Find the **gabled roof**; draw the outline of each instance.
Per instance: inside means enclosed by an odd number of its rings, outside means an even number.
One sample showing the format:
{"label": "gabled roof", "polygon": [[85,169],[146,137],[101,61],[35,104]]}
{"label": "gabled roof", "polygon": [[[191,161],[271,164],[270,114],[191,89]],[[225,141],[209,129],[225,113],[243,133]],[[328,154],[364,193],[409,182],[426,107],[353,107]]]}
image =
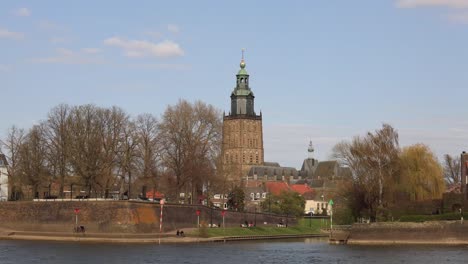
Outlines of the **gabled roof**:
{"label": "gabled roof", "polygon": [[306,193],[314,191],[306,184],[294,184],[290,186],[291,190],[296,192],[302,195],[304,195]]}
{"label": "gabled roof", "polygon": [[326,178],[331,178],[338,175],[335,174],[338,167],[339,166],[337,161],[332,161],[334,160],[330,161],[323,161],[318,164],[314,174],[315,174],[315,178],[316,177],[320,176],[321,178],[325,177]]}
{"label": "gabled roof", "polygon": [[314,159],[309,158],[304,160],[301,169],[301,171],[308,172],[309,174],[314,172],[318,164],[318,161]]}
{"label": "gabled roof", "polygon": [[280,192],[286,191],[290,191],[290,189],[289,185],[285,182],[266,182],[266,191],[274,195],[278,195],[282,193]]}

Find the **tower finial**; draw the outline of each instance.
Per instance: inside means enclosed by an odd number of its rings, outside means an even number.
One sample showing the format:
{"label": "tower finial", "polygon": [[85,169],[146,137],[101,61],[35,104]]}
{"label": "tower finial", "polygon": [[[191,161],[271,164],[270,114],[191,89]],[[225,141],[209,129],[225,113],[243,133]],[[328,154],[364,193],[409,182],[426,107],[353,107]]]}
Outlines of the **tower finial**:
{"label": "tower finial", "polygon": [[242,69],[245,68],[245,63],[244,58],[245,48],[242,48],[242,54],[240,66]]}

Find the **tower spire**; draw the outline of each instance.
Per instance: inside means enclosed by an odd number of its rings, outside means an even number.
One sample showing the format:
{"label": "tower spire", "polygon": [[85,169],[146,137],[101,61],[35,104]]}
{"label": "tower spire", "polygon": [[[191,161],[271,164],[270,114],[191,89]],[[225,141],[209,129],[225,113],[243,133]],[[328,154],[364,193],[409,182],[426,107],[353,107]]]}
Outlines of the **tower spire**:
{"label": "tower spire", "polygon": [[308,151],[308,157],[309,159],[313,159],[313,155],[314,149],[313,144],[311,139],[309,144]]}
{"label": "tower spire", "polygon": [[245,63],[244,55],[245,53],[245,48],[242,48],[242,53],[240,65],[241,69],[244,69],[246,64]]}

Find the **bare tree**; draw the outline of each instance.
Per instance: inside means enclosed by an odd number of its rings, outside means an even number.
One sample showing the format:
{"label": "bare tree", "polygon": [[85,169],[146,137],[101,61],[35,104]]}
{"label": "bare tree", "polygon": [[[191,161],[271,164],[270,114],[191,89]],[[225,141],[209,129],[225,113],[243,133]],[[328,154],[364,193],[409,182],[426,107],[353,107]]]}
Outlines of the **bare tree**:
{"label": "bare tree", "polygon": [[175,187],[173,191],[177,196],[183,188],[186,193],[190,193],[193,201],[193,193],[198,191],[206,181],[206,177],[214,167],[214,158],[219,150],[221,125],[220,114],[213,106],[198,102],[191,104],[185,100],[180,100],[177,105],[168,107],[163,115],[160,125],[161,144],[163,153],[163,163],[173,174],[175,178]]}
{"label": "bare tree", "polygon": [[23,179],[23,183],[31,186],[32,190],[33,198],[39,198],[39,187],[45,183],[48,185],[50,190],[51,179],[47,164],[45,142],[43,134],[43,129],[38,125],[32,127],[26,136],[24,143],[20,146],[20,169]]}
{"label": "bare tree", "polygon": [[122,151],[126,135],[125,131],[125,127],[128,126],[129,121],[129,117],[124,110],[115,106],[109,109],[104,109],[100,108],[98,111],[98,123],[101,124],[100,136],[102,145],[102,150],[101,154],[102,160],[102,165],[96,183],[105,197],[109,197],[109,190],[120,183],[123,184],[125,177],[122,173],[122,167],[118,165],[121,164],[123,152]]}
{"label": "bare tree", "polygon": [[69,174],[69,156],[70,152],[69,148],[70,142],[70,115],[71,107],[65,104],[61,104],[51,109],[50,113],[49,111],[48,118],[44,125],[44,134],[47,146],[47,156],[49,165],[54,178],[58,179],[59,185],[59,197],[63,197],[63,195],[65,180]]}
{"label": "bare tree", "polygon": [[161,153],[158,137],[158,121],[152,114],[143,114],[138,116],[135,121],[136,129],[136,135],[138,139],[138,144],[136,150],[136,154],[138,158],[137,162],[138,176],[143,182],[144,186],[151,185],[153,192],[153,197],[154,199],[155,193],[159,186],[159,179],[160,173],[158,168],[161,162]]}
{"label": "bare tree", "polygon": [[461,176],[460,178],[461,173],[460,168],[460,159],[459,157],[455,157],[455,158],[448,154],[444,154],[444,162],[443,166],[444,170],[444,176],[446,183],[450,185],[455,184],[457,184],[461,182]]}
{"label": "bare tree", "polygon": [[384,124],[382,128],[374,133],[368,133],[366,137],[356,137],[350,142],[344,142],[337,144],[334,148],[334,156],[339,159],[341,163],[349,167],[352,172],[352,184],[348,186],[352,191],[343,192],[351,195],[348,200],[355,211],[355,215],[359,215],[366,211],[366,215],[375,221],[378,209],[383,207],[386,192],[390,193],[393,188],[393,184],[397,175],[399,164],[399,157],[398,134],[391,126]]}
{"label": "bare tree", "polygon": [[102,136],[101,138],[102,125],[97,117],[98,108],[93,105],[81,105],[83,106],[74,107],[71,112],[71,123],[70,128],[72,132],[70,135],[70,161],[74,174],[82,179],[82,184],[86,187],[89,195],[91,194],[91,191],[101,170],[105,165],[105,161],[102,154],[103,147]]}
{"label": "bare tree", "polygon": [[8,131],[8,135],[4,141],[0,141],[1,147],[5,152],[8,163],[7,170],[9,179],[9,183],[11,190],[11,194],[10,199],[16,200],[20,198],[22,185],[20,167],[20,151],[21,147],[25,140],[24,130],[18,128],[13,125]]}
{"label": "bare tree", "polygon": [[137,154],[136,150],[138,145],[138,141],[135,124],[132,122],[128,122],[123,128],[121,133],[122,141],[119,145],[118,154],[118,163],[120,170],[122,179],[121,184],[121,194],[125,187],[124,184],[124,179],[128,179],[127,192],[127,197],[131,199],[131,191],[132,181],[133,181],[132,177],[136,171],[137,159]]}

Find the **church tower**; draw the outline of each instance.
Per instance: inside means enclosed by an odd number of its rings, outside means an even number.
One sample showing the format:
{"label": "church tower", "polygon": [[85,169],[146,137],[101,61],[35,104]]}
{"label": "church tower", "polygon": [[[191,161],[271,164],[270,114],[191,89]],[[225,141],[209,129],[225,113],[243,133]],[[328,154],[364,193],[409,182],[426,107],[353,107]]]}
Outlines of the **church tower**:
{"label": "church tower", "polygon": [[242,178],[246,176],[251,166],[264,164],[263,135],[262,120],[262,116],[255,113],[254,104],[254,95],[249,85],[249,75],[245,69],[246,65],[243,54],[240,65],[240,69],[236,76],[236,86],[231,94],[231,112],[223,117],[223,133],[222,152],[224,173],[228,180],[236,183],[240,183]]}

